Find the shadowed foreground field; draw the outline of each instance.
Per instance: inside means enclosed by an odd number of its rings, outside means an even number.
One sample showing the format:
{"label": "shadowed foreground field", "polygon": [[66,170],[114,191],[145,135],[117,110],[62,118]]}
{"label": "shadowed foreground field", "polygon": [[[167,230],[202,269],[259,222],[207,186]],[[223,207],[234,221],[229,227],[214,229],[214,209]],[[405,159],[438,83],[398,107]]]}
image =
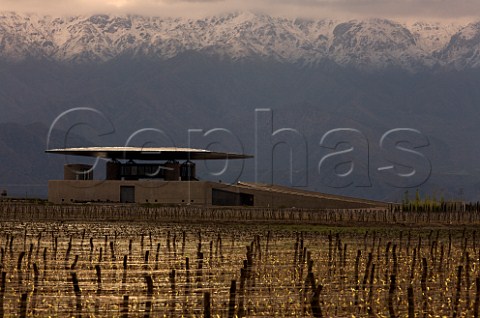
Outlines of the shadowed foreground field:
{"label": "shadowed foreground field", "polygon": [[452,218],[446,222],[411,224],[388,222],[359,222],[345,226],[331,223],[291,221],[220,221],[156,220],[134,222],[95,220],[47,220],[28,214],[12,216],[10,210],[3,208],[0,237],[0,316],[15,316],[159,317],[353,317],[420,317],[425,316],[478,317],[480,290],[480,246],[474,225]]}

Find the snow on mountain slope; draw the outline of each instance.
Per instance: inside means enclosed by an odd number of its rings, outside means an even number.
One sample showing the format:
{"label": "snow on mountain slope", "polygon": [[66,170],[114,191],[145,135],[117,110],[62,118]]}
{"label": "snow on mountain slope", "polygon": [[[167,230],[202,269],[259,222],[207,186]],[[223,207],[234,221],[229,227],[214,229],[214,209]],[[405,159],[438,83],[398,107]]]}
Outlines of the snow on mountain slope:
{"label": "snow on mountain slope", "polygon": [[0,58],[17,61],[30,57],[67,62],[97,62],[106,61],[122,55],[167,59],[187,51],[194,51],[237,59],[260,57],[285,62],[316,64],[328,59],[342,65],[351,65],[361,68],[380,68],[391,66],[412,69],[437,65],[453,65],[458,68],[479,66],[480,24],[461,25],[419,22],[406,25],[387,20],[375,19],[360,21],[348,21],[289,19],[245,12],[193,20],[180,18],[162,18],[135,16],[115,16],[103,15],[64,17],[53,17],[0,12]]}
{"label": "snow on mountain slope", "polygon": [[457,69],[469,68],[476,68],[480,67],[480,22],[472,23],[462,28],[459,32],[452,36],[447,46],[437,53],[438,58],[442,60],[449,61],[452,66]]}
{"label": "snow on mountain slope", "polygon": [[399,24],[386,20],[375,19],[367,21],[352,21],[338,24],[333,31],[334,38],[330,47],[330,55],[338,64],[350,64],[363,66],[376,65],[382,65],[405,66],[414,65],[422,62],[428,65],[432,64],[427,54],[426,56],[423,50],[416,45],[415,39],[408,29]]}
{"label": "snow on mountain slope", "polygon": [[417,45],[423,50],[427,52],[433,52],[438,51],[444,48],[448,43],[453,35],[457,33],[463,26],[457,23],[447,22],[443,23],[437,22],[415,22],[406,25],[406,26],[414,36]]}

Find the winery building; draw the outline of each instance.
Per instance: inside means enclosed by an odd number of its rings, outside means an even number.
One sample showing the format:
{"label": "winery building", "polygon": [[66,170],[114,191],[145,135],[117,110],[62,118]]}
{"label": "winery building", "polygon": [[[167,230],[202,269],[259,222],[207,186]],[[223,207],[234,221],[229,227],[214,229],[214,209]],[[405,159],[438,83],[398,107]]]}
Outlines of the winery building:
{"label": "winery building", "polygon": [[93,202],[100,203],[129,203],[171,205],[232,206],[318,208],[386,208],[388,203],[326,194],[273,185],[245,182],[238,182],[234,184],[198,180],[196,176],[196,160],[243,160],[253,157],[248,155],[187,148],[94,147],[78,148],[50,149],[45,152],[50,153],[77,156],[86,156],[107,159],[105,180],[94,180],[92,165],[78,164],[64,164],[64,180],[50,180],[48,186],[48,198],[50,202],[58,204],[67,204]]}

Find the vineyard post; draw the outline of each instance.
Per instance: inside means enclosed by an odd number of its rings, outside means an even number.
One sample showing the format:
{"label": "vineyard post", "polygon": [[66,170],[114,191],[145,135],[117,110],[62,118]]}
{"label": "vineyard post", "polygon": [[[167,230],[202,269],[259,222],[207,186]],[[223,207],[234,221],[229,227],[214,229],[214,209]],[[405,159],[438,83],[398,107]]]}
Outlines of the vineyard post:
{"label": "vineyard post", "polygon": [[129,241],[129,245],[128,250],[129,248],[129,255],[128,253],[129,259],[130,260],[131,260],[132,254],[132,247],[133,241],[131,238]]}
{"label": "vineyard post", "polygon": [[153,290],[153,281],[151,276],[149,275],[145,275],[145,279],[147,286],[147,300],[145,304],[145,313],[144,317],[146,318],[150,317],[151,310],[152,306]]}
{"label": "vineyard post", "polygon": [[71,266],[70,268],[72,271],[76,269],[75,268],[79,258],[79,255],[75,255],[75,257],[74,261]]}
{"label": "vineyard post", "polygon": [[23,251],[22,251],[19,256],[17,265],[18,277],[18,282],[19,286],[22,286],[23,275],[22,272],[22,265],[23,257],[25,256],[25,252]]}
{"label": "vineyard post", "polygon": [[411,232],[409,229],[408,233],[407,242],[407,250],[406,252],[408,256],[410,248],[411,240]]}
{"label": "vineyard post", "polygon": [[111,241],[110,242],[109,246],[110,244],[111,258],[112,262],[115,262],[116,260],[116,258],[114,248],[114,243],[115,242]]}
{"label": "vineyard post", "polygon": [[186,238],[186,233],[184,229],[182,232],[182,246],[181,250],[182,256],[183,258],[185,250]]}
{"label": "vineyard post", "polygon": [[471,304],[470,295],[470,257],[468,252],[465,252],[465,263],[466,261],[465,267],[465,271],[466,285],[465,289],[466,295],[466,308],[470,308],[470,302]]}
{"label": "vineyard post", "polygon": [[403,230],[400,230],[399,246],[399,252],[401,253],[403,245]]}
{"label": "vineyard post", "polygon": [[388,281],[389,273],[389,255],[390,247],[392,243],[389,241],[387,244],[385,254],[385,282]]}
{"label": "vineyard post", "polygon": [[457,281],[455,298],[454,303],[453,312],[452,317],[454,318],[458,317],[459,314],[458,309],[460,300],[461,290],[461,283],[463,266],[459,265],[461,266],[458,266],[457,275]]}
{"label": "vineyard post", "polygon": [[427,300],[428,302],[427,291],[427,287],[426,283],[427,281],[428,269],[427,260],[426,258],[422,258],[422,268],[421,287],[422,291],[423,307],[423,312],[425,316],[428,308],[428,305]]}
{"label": "vineyard post", "polygon": [[161,243],[158,243],[157,246],[155,258],[155,270],[158,270],[159,268],[159,255],[161,247]]}
{"label": "vineyard post", "polygon": [[293,265],[294,269],[293,273],[293,277],[294,281],[296,279],[296,275],[298,268],[297,268],[298,250],[299,245],[298,238],[298,233],[297,236],[297,240],[294,245],[294,256]]}
{"label": "vineyard post", "polygon": [[342,257],[343,259],[342,247],[341,238],[340,240],[339,236],[337,232],[337,240],[336,240],[338,256],[337,259],[338,265],[336,262],[335,267],[335,268],[339,268],[340,276],[341,277],[343,277],[343,262]]}
{"label": "vineyard post", "polygon": [[150,230],[149,235],[149,242],[150,250],[154,249],[153,248],[152,234]]}
{"label": "vineyard post", "polygon": [[265,254],[269,255],[268,254],[269,250],[269,245],[271,237],[271,233],[269,230],[267,233],[266,241]]}
{"label": "vineyard post", "polygon": [[75,296],[76,296],[76,305],[77,317],[81,317],[82,308],[81,297],[81,291],[78,282],[77,274],[75,272],[71,272],[71,276],[73,284]]}
{"label": "vineyard post", "polygon": [[127,274],[128,262],[127,264],[128,258],[128,256],[126,255],[124,255],[123,262],[123,267],[122,284],[122,294],[125,294],[126,292]]}
{"label": "vineyard post", "polygon": [[65,260],[65,269],[68,269],[69,268],[68,263],[70,255],[71,250],[72,248],[72,244],[73,236],[71,236],[69,241],[66,253]]}
{"label": "vineyard post", "polygon": [[29,250],[27,258],[27,269],[30,269],[32,256],[33,252],[34,244],[32,243],[30,243]]}
{"label": "vineyard post", "polygon": [[472,240],[473,244],[473,250],[475,254],[476,252],[476,230],[473,231],[473,236]]}
{"label": "vineyard post", "polygon": [[[300,297],[302,305],[302,315],[305,316],[307,308],[307,296],[309,289],[314,290],[316,288],[314,275],[312,271],[313,267],[313,260],[311,260],[311,263],[309,260],[308,269],[308,270],[306,278],[303,284],[303,288],[301,288],[300,293]],[[310,289],[309,287],[308,285],[310,285]]]}
{"label": "vineyard post", "polygon": [[45,280],[47,275],[47,267],[48,269],[47,262],[47,249],[49,248],[45,247],[43,253],[43,259],[44,267],[43,276],[43,280]]}
{"label": "vineyard post", "polygon": [[39,273],[38,267],[36,263],[33,263],[34,277],[33,293],[32,298],[33,296],[32,308],[32,312],[35,317],[35,312],[36,302],[38,291]]}
{"label": "vineyard post", "polygon": [[219,246],[220,256],[220,260],[222,263],[224,259],[223,252],[223,246],[222,239],[219,233]]}
{"label": "vineyard post", "polygon": [[412,260],[411,267],[410,279],[412,280],[414,279],[415,271],[416,261],[417,253],[417,249],[415,248],[414,247]]}
{"label": "vineyard post", "polygon": [[393,273],[391,276],[390,274],[390,284],[388,296],[388,302],[389,314],[391,318],[395,318],[396,317],[394,308],[393,303],[394,298],[395,294],[396,286],[396,277]]}
{"label": "vineyard post", "polygon": [[366,290],[366,286],[368,279],[369,275],[369,271],[370,267],[372,264],[372,253],[370,253],[369,252],[367,261],[364,275],[362,283],[362,289]]}
{"label": "vineyard post", "polygon": [[101,274],[101,269],[100,265],[96,264],[95,267],[97,278],[97,287],[95,305],[95,315],[98,315],[99,313],[100,299],[102,291],[102,287],[101,285],[102,281]]}
{"label": "vineyard post", "polygon": [[392,252],[393,264],[393,275],[397,275],[398,273],[398,262],[396,250],[397,246],[395,243],[393,246]]}
{"label": "vineyard post", "polygon": [[26,251],[27,241],[27,226],[25,226],[23,240],[23,250]]}
{"label": "vineyard post", "polygon": [[235,314],[235,306],[236,288],[236,281],[234,280],[231,281],[230,292],[229,302],[228,313],[228,318],[233,318]]}
{"label": "vineyard post", "polygon": [[238,311],[237,316],[241,318],[245,316],[245,310],[244,305],[245,293],[246,277],[247,275],[245,265],[244,267],[240,269],[240,285],[239,300]]}
{"label": "vineyard post", "polygon": [[146,271],[148,270],[149,254],[149,250],[147,250],[146,252],[145,250],[144,265],[144,270]]}
{"label": "vineyard post", "polygon": [[479,317],[479,313],[480,295],[480,277],[477,276],[476,281],[476,291],[474,307],[474,318],[478,318]]}
{"label": "vineyard post", "polygon": [[167,234],[166,244],[167,250],[168,258],[170,261],[171,249],[170,232],[171,231],[168,231]]}
{"label": "vineyard post", "polygon": [[9,249],[11,259],[13,256],[13,246],[14,238],[13,234],[10,238]]}
{"label": "vineyard post", "polygon": [[367,308],[369,317],[370,316],[376,316],[374,315],[373,304],[373,300],[374,282],[375,264],[374,263],[370,266],[372,266],[370,274],[370,279],[369,284],[370,286],[368,298],[368,306]]}
{"label": "vineyard post", "polygon": [[364,238],[364,250],[366,253],[367,247],[367,240],[369,232],[368,229],[365,233]]}
{"label": "vineyard post", "polygon": [[22,318],[26,318],[27,314],[27,306],[28,294],[26,293],[22,293],[21,297],[20,308],[20,312],[19,317]]}
{"label": "vineyard post", "polygon": [[417,252],[417,256],[419,259],[422,258],[422,238],[420,234],[419,233],[418,239]]}
{"label": "vineyard post", "polygon": [[86,231],[86,230],[84,227],[82,234],[81,244],[80,247],[81,245],[81,249],[83,252],[83,247]]}
{"label": "vineyard post", "polygon": [[124,318],[128,318],[129,297],[128,295],[124,295],[123,298],[123,300],[121,308],[121,317]]}
{"label": "vineyard post", "polygon": [[90,248],[89,261],[92,262],[93,256],[94,246],[93,237],[91,237],[90,240]]}
{"label": "vineyard post", "polygon": [[253,274],[253,241],[252,244],[246,246],[247,251],[246,255],[247,259],[245,264],[245,259],[244,262],[244,266],[246,269],[246,277],[248,284],[247,288],[248,287],[253,288],[255,284],[255,278]]}
{"label": "vineyard post", "polygon": [[3,265],[4,255],[4,253],[5,255],[8,249],[8,245],[10,238],[9,234],[7,234],[6,237],[4,248],[0,249],[2,250],[2,261],[1,261]]}
{"label": "vineyard post", "polygon": [[359,294],[358,296],[359,290],[359,266],[361,254],[361,250],[357,250],[357,254],[355,262],[354,276],[355,288],[355,306],[358,306],[359,302]]}
{"label": "vineyard post", "polygon": [[444,251],[444,243],[441,244],[440,253],[440,257],[438,267],[438,271],[443,279],[443,267]]}
{"label": "vineyard post", "polygon": [[107,253],[108,239],[108,235],[105,235],[104,242],[104,248],[105,254]]}
{"label": "vineyard post", "polygon": [[204,295],[204,318],[211,318],[211,296],[209,292],[205,292]]}
{"label": "vineyard post", "polygon": [[452,236],[450,230],[449,232],[449,241],[448,248],[447,257],[447,261],[449,264],[448,260],[449,262],[451,254],[452,242]]}
{"label": "vineyard post", "polygon": [[211,270],[213,263],[212,265],[213,261],[213,241],[211,240],[209,244],[209,267]]}
{"label": "vineyard post", "polygon": [[315,318],[319,318],[323,317],[322,312],[319,301],[320,294],[323,288],[323,287],[320,283],[314,290],[311,302],[312,313]]}
{"label": "vineyard post", "polygon": [[171,314],[172,318],[175,314],[176,300],[176,284],[175,280],[176,276],[176,272],[173,268],[169,274],[169,278],[171,287],[172,299],[171,308]]}
{"label": "vineyard post", "polygon": [[433,230],[430,230],[428,237],[428,246],[432,246],[432,240]]}
{"label": "vineyard post", "polygon": [[203,253],[201,252],[197,252],[197,265],[196,278],[197,288],[199,291],[202,287],[202,282],[203,264]]}
{"label": "vineyard post", "polygon": [[[58,237],[55,236],[53,239],[53,259],[56,260],[57,260],[58,243]],[[53,237],[53,233],[52,231],[52,235]]]}
{"label": "vineyard post", "polygon": [[174,233],[173,238],[173,256],[175,260],[177,257],[177,235],[178,234]]}
{"label": "vineyard post", "polygon": [[[382,255],[381,253],[382,237],[379,237],[377,246],[376,251],[377,249],[376,255],[377,253],[377,261],[378,265],[380,263],[381,255]],[[374,254],[375,246],[374,244],[372,247],[371,253]]]}
{"label": "vineyard post", "polygon": [[[329,267],[328,276],[331,277],[332,275],[333,258],[332,251],[332,237],[331,232],[328,236],[329,245],[328,246],[328,269]],[[300,250],[301,251],[303,247],[301,247]],[[303,240],[302,241],[303,243]]]}
{"label": "vineyard post", "polygon": [[185,262],[186,262],[185,266],[186,276],[185,293],[185,296],[189,294],[190,284],[190,270],[189,259],[190,258],[186,257]]}
{"label": "vineyard post", "polygon": [[261,261],[262,257],[261,246],[260,239],[260,235],[256,235],[256,240],[255,238],[256,246],[256,253],[259,261]]}
{"label": "vineyard post", "polygon": [[408,295],[408,318],[415,318],[415,312],[414,297],[414,293],[413,286],[410,284],[407,291]]}
{"label": "vineyard post", "polygon": [[0,293],[0,318],[3,318],[4,316],[4,297],[6,286],[6,277],[7,273],[3,271],[1,274]]}

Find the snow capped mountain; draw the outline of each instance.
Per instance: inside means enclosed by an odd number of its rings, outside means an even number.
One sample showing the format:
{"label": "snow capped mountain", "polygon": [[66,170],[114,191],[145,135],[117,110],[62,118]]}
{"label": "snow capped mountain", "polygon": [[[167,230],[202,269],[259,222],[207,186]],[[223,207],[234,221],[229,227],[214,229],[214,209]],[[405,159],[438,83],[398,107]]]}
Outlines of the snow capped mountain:
{"label": "snow capped mountain", "polygon": [[451,61],[456,69],[460,69],[469,67],[474,68],[480,67],[480,22],[470,24],[460,30],[459,32],[452,36],[450,41],[446,47],[440,51],[439,51],[437,55],[439,59]]}
{"label": "snow capped mountain", "polygon": [[427,22],[416,22],[405,25],[406,27],[412,34],[414,36],[416,45],[426,52],[431,52],[438,51],[445,47],[450,40],[452,36],[460,30],[462,26],[458,24],[451,23]]}
{"label": "snow capped mountain", "polygon": [[66,62],[100,62],[123,56],[169,59],[185,52],[192,51],[239,60],[257,57],[292,63],[315,64],[325,61],[362,68],[372,68],[397,67],[409,69],[439,65],[460,68],[480,66],[480,23],[465,25],[420,22],[403,24],[388,20],[377,19],[345,21],[292,19],[243,12],[197,19],[96,15],[90,16],[56,17],[9,13],[0,13],[0,58],[12,61],[19,61],[29,58],[43,59]]}
{"label": "snow capped mountain", "polygon": [[411,32],[400,24],[386,20],[371,20],[367,21],[352,21],[338,24],[333,31],[333,38],[329,51],[331,58],[341,65],[346,64],[350,64],[363,66],[376,65],[384,65],[403,66],[414,65],[422,61],[426,64],[431,64],[428,55],[424,55],[424,51],[416,45],[415,39]]}

